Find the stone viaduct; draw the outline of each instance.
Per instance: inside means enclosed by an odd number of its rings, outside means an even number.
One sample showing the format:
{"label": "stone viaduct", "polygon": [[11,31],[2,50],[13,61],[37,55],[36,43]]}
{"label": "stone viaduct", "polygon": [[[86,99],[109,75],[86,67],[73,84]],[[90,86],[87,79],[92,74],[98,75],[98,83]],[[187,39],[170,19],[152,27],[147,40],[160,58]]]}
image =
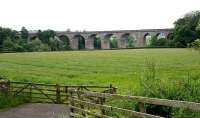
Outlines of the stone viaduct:
{"label": "stone viaduct", "polygon": [[[126,30],[108,31],[89,31],[79,32],[61,31],[57,31],[56,33],[57,37],[60,37],[65,36],[69,40],[69,44],[72,50],[73,49],[79,49],[79,40],[80,36],[83,40],[84,38],[85,49],[95,49],[94,42],[97,37],[100,39],[101,45],[101,49],[110,49],[110,39],[112,36],[116,37],[117,41],[117,47],[120,48],[127,48],[127,40],[126,40],[128,36],[132,36],[135,41],[135,47],[145,47],[145,43],[146,41],[145,37],[148,36],[156,36],[156,37],[160,35],[164,36],[167,39],[169,39],[169,36],[173,34],[172,33],[173,29],[146,29],[142,30]],[[30,33],[30,37],[31,35],[32,37],[37,34],[35,33]]]}

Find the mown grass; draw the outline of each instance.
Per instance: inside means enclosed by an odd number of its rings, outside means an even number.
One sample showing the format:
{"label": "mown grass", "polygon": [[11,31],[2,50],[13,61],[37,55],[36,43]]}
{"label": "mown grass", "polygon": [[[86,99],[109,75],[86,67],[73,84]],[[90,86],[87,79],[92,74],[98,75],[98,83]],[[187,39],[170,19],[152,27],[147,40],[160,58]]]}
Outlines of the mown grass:
{"label": "mown grass", "polygon": [[113,50],[91,51],[77,51],[55,52],[44,52],[22,53],[6,53],[0,54],[0,76],[13,80],[20,81],[29,81],[45,83],[55,83],[71,85],[107,85],[112,84],[118,88],[118,93],[124,94],[133,95],[135,91],[139,86],[140,80],[144,76],[145,62],[148,58],[155,62],[156,62],[158,77],[167,80],[182,79],[186,76],[188,72],[198,74],[200,74],[200,55],[199,53],[189,49],[131,49],[127,50]]}

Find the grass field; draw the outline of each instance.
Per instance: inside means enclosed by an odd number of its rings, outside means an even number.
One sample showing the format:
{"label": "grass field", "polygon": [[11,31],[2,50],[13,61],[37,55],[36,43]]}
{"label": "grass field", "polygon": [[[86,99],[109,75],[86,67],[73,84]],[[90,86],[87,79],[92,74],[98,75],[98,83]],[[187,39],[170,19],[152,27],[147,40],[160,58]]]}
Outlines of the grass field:
{"label": "grass field", "polygon": [[118,92],[124,94],[128,94],[130,95],[134,93],[134,91],[139,85],[140,78],[143,78],[144,74],[144,70],[146,65],[146,61],[149,60],[156,63],[156,68],[157,77],[164,79],[170,80],[177,79],[184,79],[188,74],[188,73],[200,75],[200,54],[190,49],[129,49],[125,50],[109,50],[87,51],[77,51],[55,52],[44,52],[22,53],[8,53],[0,54],[0,76],[5,77],[12,80],[23,81],[30,81],[44,83],[57,83],[69,85],[107,85],[112,84],[118,88]]}

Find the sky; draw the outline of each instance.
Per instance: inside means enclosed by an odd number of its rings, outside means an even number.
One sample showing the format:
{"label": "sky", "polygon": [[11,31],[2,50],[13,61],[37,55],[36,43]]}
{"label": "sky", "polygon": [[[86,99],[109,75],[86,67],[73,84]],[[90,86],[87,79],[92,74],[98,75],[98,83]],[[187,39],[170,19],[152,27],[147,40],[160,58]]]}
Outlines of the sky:
{"label": "sky", "polygon": [[179,18],[184,16],[188,12],[196,10],[200,10],[200,0],[0,0],[0,27],[8,27],[16,30],[20,30],[23,25],[29,30],[36,30],[40,29],[42,30],[51,29],[59,31],[64,31],[71,28],[71,31],[84,31],[82,30],[91,31],[114,30],[125,30],[148,29],[173,28],[173,23]]}

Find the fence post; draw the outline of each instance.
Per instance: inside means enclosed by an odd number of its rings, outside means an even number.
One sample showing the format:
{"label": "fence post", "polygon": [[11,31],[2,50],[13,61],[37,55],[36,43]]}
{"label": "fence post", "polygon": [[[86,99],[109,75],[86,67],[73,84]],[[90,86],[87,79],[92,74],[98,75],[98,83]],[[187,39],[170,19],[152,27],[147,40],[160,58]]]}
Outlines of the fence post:
{"label": "fence post", "polygon": [[30,84],[30,92],[29,90],[30,94],[30,101],[32,101],[32,83],[28,83]]}
{"label": "fence post", "polygon": [[10,86],[9,87],[10,82],[5,80],[0,80],[0,92],[2,92],[6,94],[8,94]]}
{"label": "fence post", "polygon": [[69,104],[70,101],[69,100],[68,90],[68,86],[65,86],[65,92],[67,104]]}
{"label": "fence post", "polygon": [[[70,91],[70,99],[69,104],[72,106],[74,106],[73,96],[73,92]],[[70,108],[70,112],[73,113],[74,111],[74,109],[72,108]]]}
{"label": "fence post", "polygon": [[[80,91],[79,93],[80,89],[83,90],[82,86],[81,88],[78,88],[77,95],[78,95],[78,99],[82,101],[83,99],[81,96]],[[80,104],[80,108],[83,109],[84,109],[84,105],[82,103],[78,103]],[[86,114],[84,113],[81,114],[83,115],[81,116],[86,117]]]}
{"label": "fence post", "polygon": [[11,90],[9,89],[11,88],[10,85],[10,80],[8,80],[7,83],[7,90],[9,93],[9,95]]}
{"label": "fence post", "polygon": [[[101,97],[100,100],[100,104],[103,105],[104,105],[105,101],[105,98]],[[106,111],[103,109],[101,109],[101,112],[104,116]]]}
{"label": "fence post", "polygon": [[141,102],[137,103],[139,104],[139,108],[140,112],[146,113],[146,111],[145,104]]}
{"label": "fence post", "polygon": [[56,84],[56,103],[59,104],[61,103],[61,99],[60,90],[60,85],[58,84]]}

